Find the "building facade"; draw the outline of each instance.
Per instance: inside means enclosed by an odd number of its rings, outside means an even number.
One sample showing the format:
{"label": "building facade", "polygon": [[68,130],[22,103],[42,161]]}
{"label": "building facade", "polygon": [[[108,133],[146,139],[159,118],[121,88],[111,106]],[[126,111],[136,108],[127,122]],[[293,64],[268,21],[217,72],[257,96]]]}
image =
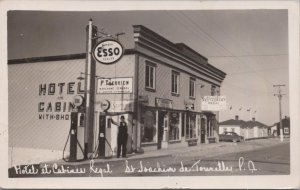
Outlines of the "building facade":
{"label": "building facade", "polygon": [[[93,94],[92,105],[93,117],[88,132],[89,153],[93,153],[97,147],[100,123],[100,115],[105,115],[107,120],[105,136],[107,142],[105,146],[106,155],[116,155],[117,127],[109,122],[110,117],[118,123],[120,115],[124,115],[128,124],[128,139],[127,148],[128,152],[140,150],[157,149],[205,143],[212,141],[218,142],[218,112],[201,110],[201,99],[205,96],[219,96],[221,84],[225,77],[225,73],[209,64],[207,59],[184,44],[174,44],[158,34],[141,25],[134,25],[133,30],[134,49],[126,49],[122,59],[111,65],[96,63],[93,68],[95,81],[91,84],[95,90],[90,92]],[[70,113],[77,109],[73,101],[75,95],[84,95],[85,78],[78,78],[85,70],[85,54],[74,54],[74,55],[12,60],[8,61],[9,87],[9,147],[25,147],[39,149],[45,149],[62,151],[68,136],[70,129]],[[77,136],[80,144],[84,143],[85,136],[84,131],[84,126],[79,120]],[[111,105],[104,113],[103,108],[104,100]],[[80,113],[79,117],[84,117],[84,113]]]}

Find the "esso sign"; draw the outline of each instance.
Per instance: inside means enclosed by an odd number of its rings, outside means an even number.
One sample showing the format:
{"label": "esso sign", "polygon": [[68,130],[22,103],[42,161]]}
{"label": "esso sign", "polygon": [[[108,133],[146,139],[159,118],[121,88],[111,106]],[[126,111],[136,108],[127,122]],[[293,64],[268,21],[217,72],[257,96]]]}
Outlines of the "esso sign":
{"label": "esso sign", "polygon": [[107,39],[99,42],[94,48],[92,52],[94,59],[100,63],[105,64],[110,64],[114,63],[120,59],[122,59],[121,58],[123,54],[123,46],[117,40],[111,39]]}

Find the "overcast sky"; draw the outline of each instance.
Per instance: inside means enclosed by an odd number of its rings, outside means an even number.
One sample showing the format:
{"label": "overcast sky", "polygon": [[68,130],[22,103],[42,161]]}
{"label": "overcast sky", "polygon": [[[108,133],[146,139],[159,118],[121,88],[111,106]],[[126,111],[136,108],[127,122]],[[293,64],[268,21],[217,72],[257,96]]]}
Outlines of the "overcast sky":
{"label": "overcast sky", "polygon": [[[197,10],[195,11],[128,11],[94,12],[66,12],[12,11],[8,13],[8,59],[22,58],[81,53],[85,52],[85,28],[89,19],[93,18],[94,24],[108,33],[114,34],[120,32],[127,33],[120,38],[126,48],[133,48],[133,25],[141,24],[156,32],[174,43],[183,42],[204,56],[208,58],[209,63],[227,73],[221,88],[221,94],[227,97],[228,110],[220,112],[220,122],[234,117],[234,115],[239,115],[241,119],[248,120],[253,116],[259,121],[269,125],[279,121],[278,100],[273,94],[278,92],[272,85],[277,84],[286,84],[282,89],[286,95],[282,98],[283,116],[289,115],[288,70],[288,15],[286,10]],[[245,111],[250,108],[250,112]]]}

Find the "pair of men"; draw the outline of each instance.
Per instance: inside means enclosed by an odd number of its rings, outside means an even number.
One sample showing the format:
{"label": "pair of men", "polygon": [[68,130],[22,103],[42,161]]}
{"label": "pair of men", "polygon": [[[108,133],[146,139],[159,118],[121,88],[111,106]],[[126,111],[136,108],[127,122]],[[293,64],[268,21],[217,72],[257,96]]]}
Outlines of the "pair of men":
{"label": "pair of men", "polygon": [[120,118],[120,123],[115,122],[111,117],[111,121],[113,124],[118,126],[117,146],[117,156],[119,159],[121,152],[121,148],[122,150],[122,157],[125,158],[126,158],[126,148],[128,135],[127,132],[128,131],[127,127],[127,123],[125,121],[125,117],[122,115]]}

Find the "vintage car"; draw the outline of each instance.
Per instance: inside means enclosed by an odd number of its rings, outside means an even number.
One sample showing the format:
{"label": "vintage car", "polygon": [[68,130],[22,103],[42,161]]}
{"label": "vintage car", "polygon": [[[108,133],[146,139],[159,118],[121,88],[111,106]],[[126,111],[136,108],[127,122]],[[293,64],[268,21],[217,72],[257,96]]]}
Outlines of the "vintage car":
{"label": "vintage car", "polygon": [[239,136],[237,133],[233,132],[224,132],[224,133],[219,135],[219,141],[225,141],[240,142],[244,142],[244,138],[243,136]]}

